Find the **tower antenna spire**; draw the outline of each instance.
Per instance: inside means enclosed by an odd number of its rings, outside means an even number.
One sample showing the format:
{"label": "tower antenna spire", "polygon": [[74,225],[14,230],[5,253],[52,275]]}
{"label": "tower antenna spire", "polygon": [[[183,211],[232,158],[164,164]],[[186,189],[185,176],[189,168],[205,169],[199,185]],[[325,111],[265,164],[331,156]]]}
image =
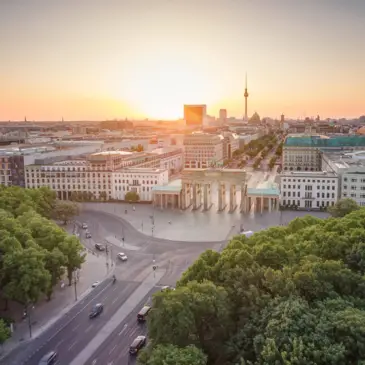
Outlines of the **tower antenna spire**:
{"label": "tower antenna spire", "polygon": [[245,102],[245,115],[244,119],[247,123],[248,120],[248,116],[247,103],[248,99],[247,101],[249,94],[248,95],[247,84],[247,73],[246,71],[245,78],[245,90],[244,94]]}

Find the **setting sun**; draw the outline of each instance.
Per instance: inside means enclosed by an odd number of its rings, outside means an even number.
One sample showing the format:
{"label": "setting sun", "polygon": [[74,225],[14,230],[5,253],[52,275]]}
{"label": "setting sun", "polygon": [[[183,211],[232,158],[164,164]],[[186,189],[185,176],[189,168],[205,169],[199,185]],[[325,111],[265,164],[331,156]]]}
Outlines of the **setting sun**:
{"label": "setting sun", "polygon": [[213,103],[217,98],[213,87],[209,82],[209,78],[202,73],[195,70],[182,60],[165,59],[161,61],[142,60],[134,65],[134,72],[128,75],[128,81],[124,85],[122,98],[132,105],[142,114],[151,118],[166,119],[183,117],[183,103]]}

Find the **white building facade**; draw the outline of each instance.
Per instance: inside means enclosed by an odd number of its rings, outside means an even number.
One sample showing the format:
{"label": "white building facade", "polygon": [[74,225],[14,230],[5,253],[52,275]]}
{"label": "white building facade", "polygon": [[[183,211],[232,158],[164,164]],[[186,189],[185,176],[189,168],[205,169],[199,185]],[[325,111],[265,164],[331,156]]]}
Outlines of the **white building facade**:
{"label": "white building facade", "polygon": [[164,169],[135,168],[137,169],[130,168],[112,172],[112,199],[119,200],[125,200],[125,195],[129,192],[135,192],[140,196],[140,201],[144,201],[148,202],[152,201],[153,195],[152,191],[153,187],[167,184],[169,175],[168,170]]}
{"label": "white building facade", "polygon": [[321,210],[334,205],[340,196],[339,181],[337,174],[330,172],[291,171],[282,173],[280,177],[280,203],[283,207],[287,207],[308,210]]}

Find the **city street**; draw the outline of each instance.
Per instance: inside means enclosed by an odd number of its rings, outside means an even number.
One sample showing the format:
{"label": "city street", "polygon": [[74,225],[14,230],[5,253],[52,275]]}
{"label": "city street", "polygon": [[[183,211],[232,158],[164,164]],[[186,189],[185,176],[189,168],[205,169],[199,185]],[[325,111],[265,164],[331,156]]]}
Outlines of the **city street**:
{"label": "city street", "polygon": [[147,328],[146,323],[138,323],[137,318],[137,314],[144,305],[149,305],[153,302],[151,297],[153,293],[161,289],[160,287],[156,287],[150,291],[150,292],[135,308],[130,314],[127,319],[120,323],[120,324],[108,338],[95,352],[85,364],[85,365],[106,364],[121,365],[134,364],[137,357],[129,355],[129,348],[134,339],[139,335],[147,335]]}
{"label": "city street", "polygon": [[[58,332],[51,329],[48,340],[41,349],[34,354],[30,359],[25,362],[26,365],[37,365],[42,357],[47,353],[51,351],[57,351],[59,355],[58,364],[63,365],[69,365],[73,359],[95,336],[110,319],[118,309],[128,298],[138,286],[138,282],[132,282],[118,281],[112,286],[110,279],[108,285],[85,304],[75,318],[70,321]],[[103,312],[97,317],[93,319],[88,318],[92,308],[97,303],[101,303],[105,306]]]}

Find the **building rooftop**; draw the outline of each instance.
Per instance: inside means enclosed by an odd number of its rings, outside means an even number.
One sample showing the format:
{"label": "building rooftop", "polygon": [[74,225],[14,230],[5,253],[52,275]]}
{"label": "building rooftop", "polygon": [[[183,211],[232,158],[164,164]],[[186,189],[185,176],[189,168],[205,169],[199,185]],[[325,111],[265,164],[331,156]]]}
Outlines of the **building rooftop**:
{"label": "building rooftop", "polygon": [[287,172],[283,172],[279,175],[282,177],[291,177],[289,176],[298,177],[335,177],[337,176],[336,173],[335,173],[331,171],[285,171]]}
{"label": "building rooftop", "polygon": [[176,151],[181,150],[181,147],[176,146],[172,146],[170,147],[164,147],[153,149],[155,150],[150,151],[150,153],[155,154],[163,154],[172,152]]}
{"label": "building rooftop", "polygon": [[114,155],[114,156],[118,155],[123,156],[129,156],[133,154],[135,152],[123,151],[103,151],[101,152],[97,152],[90,155],[93,156],[110,156]]}
{"label": "building rooftop", "polygon": [[167,171],[166,169],[154,168],[137,168],[139,167],[131,168],[125,167],[115,171],[115,172],[124,173],[122,172],[135,173],[159,173]]}
{"label": "building rooftop", "polygon": [[265,196],[280,195],[278,184],[275,183],[270,181],[266,181],[259,184],[254,188],[247,188],[247,191],[248,195]]}
{"label": "building rooftop", "polygon": [[182,188],[182,183],[181,179],[177,179],[170,182],[166,185],[152,187],[152,191],[161,192],[174,192],[178,193],[181,192]]}
{"label": "building rooftop", "polygon": [[364,146],[365,148],[365,136],[361,135],[345,135],[332,137],[330,138],[317,135],[315,136],[306,136],[302,135],[297,137],[295,136],[288,136],[285,141],[284,147],[305,147],[328,148],[355,147]]}

